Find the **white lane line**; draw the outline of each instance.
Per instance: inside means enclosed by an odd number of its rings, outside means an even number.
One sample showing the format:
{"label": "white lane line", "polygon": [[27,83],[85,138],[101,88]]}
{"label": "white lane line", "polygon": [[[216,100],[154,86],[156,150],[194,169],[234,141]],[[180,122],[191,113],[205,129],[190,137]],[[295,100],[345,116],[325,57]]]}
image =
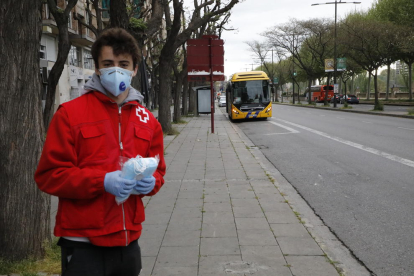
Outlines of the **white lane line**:
{"label": "white lane line", "polygon": [[324,137],[353,147],[374,154],[405,165],[414,168],[414,161],[397,156],[372,148],[356,143],[347,140],[334,136],[328,134],[323,132],[319,131],[300,125],[287,121],[280,119],[276,119],[279,121],[283,122],[283,123],[292,125],[298,128],[300,128]]}
{"label": "white lane line", "polygon": [[414,129],[406,128],[402,127],[398,127],[398,128],[408,130],[413,130],[414,132]]}
{"label": "white lane line", "polygon": [[[272,121],[267,121],[270,123],[285,129],[289,131],[288,133],[279,133],[282,134],[296,133],[300,133],[300,132],[292,128],[282,125]],[[278,134],[276,133],[271,133],[273,134],[269,134],[267,135]]]}
{"label": "white lane line", "polygon": [[281,135],[288,134],[292,134],[292,132],[286,132],[282,133],[274,133],[262,134],[266,136],[271,135]]}

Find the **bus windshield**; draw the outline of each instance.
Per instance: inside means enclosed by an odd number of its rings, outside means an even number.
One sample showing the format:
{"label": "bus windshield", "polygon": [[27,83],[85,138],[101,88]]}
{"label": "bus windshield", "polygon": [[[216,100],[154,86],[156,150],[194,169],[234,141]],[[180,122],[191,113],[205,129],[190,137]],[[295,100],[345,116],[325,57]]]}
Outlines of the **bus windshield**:
{"label": "bus windshield", "polygon": [[270,100],[269,85],[267,80],[253,80],[249,81],[239,81],[233,83],[234,93],[234,100],[233,104],[237,104],[260,103],[268,103]]}

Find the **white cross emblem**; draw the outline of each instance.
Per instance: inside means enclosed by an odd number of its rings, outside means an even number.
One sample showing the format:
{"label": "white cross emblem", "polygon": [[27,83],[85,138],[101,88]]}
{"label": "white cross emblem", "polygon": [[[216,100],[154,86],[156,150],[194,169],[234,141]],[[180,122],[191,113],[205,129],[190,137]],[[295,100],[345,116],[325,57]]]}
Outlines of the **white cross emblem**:
{"label": "white cross emblem", "polygon": [[136,110],[136,116],[140,118],[138,119],[146,124],[149,119],[149,116],[146,110],[144,109],[146,108],[137,107]]}

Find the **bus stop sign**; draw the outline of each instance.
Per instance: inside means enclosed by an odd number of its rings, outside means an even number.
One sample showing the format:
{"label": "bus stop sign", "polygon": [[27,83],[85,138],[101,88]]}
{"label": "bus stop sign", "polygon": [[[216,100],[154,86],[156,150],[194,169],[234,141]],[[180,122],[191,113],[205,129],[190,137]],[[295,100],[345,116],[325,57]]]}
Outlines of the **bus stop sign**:
{"label": "bus stop sign", "polygon": [[200,39],[191,39],[187,40],[187,53],[188,75],[188,81],[209,81],[211,76],[213,81],[224,81],[224,41],[216,36],[209,36],[205,35]]}

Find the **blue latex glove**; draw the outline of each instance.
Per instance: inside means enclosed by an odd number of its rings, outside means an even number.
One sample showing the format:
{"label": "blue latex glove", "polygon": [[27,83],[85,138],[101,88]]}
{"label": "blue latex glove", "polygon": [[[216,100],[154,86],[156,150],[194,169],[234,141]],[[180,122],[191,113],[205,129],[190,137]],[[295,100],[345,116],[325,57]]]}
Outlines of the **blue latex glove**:
{"label": "blue latex glove", "polygon": [[151,176],[149,177],[143,178],[140,180],[136,181],[136,185],[134,188],[135,190],[141,194],[147,194],[151,192],[154,188],[156,180],[155,181],[155,177]]}
{"label": "blue latex glove", "polygon": [[117,170],[119,171],[110,172],[105,175],[104,184],[105,190],[109,193],[110,193],[117,197],[125,197],[129,195],[136,184],[136,180],[129,180],[121,177],[121,171]]}

